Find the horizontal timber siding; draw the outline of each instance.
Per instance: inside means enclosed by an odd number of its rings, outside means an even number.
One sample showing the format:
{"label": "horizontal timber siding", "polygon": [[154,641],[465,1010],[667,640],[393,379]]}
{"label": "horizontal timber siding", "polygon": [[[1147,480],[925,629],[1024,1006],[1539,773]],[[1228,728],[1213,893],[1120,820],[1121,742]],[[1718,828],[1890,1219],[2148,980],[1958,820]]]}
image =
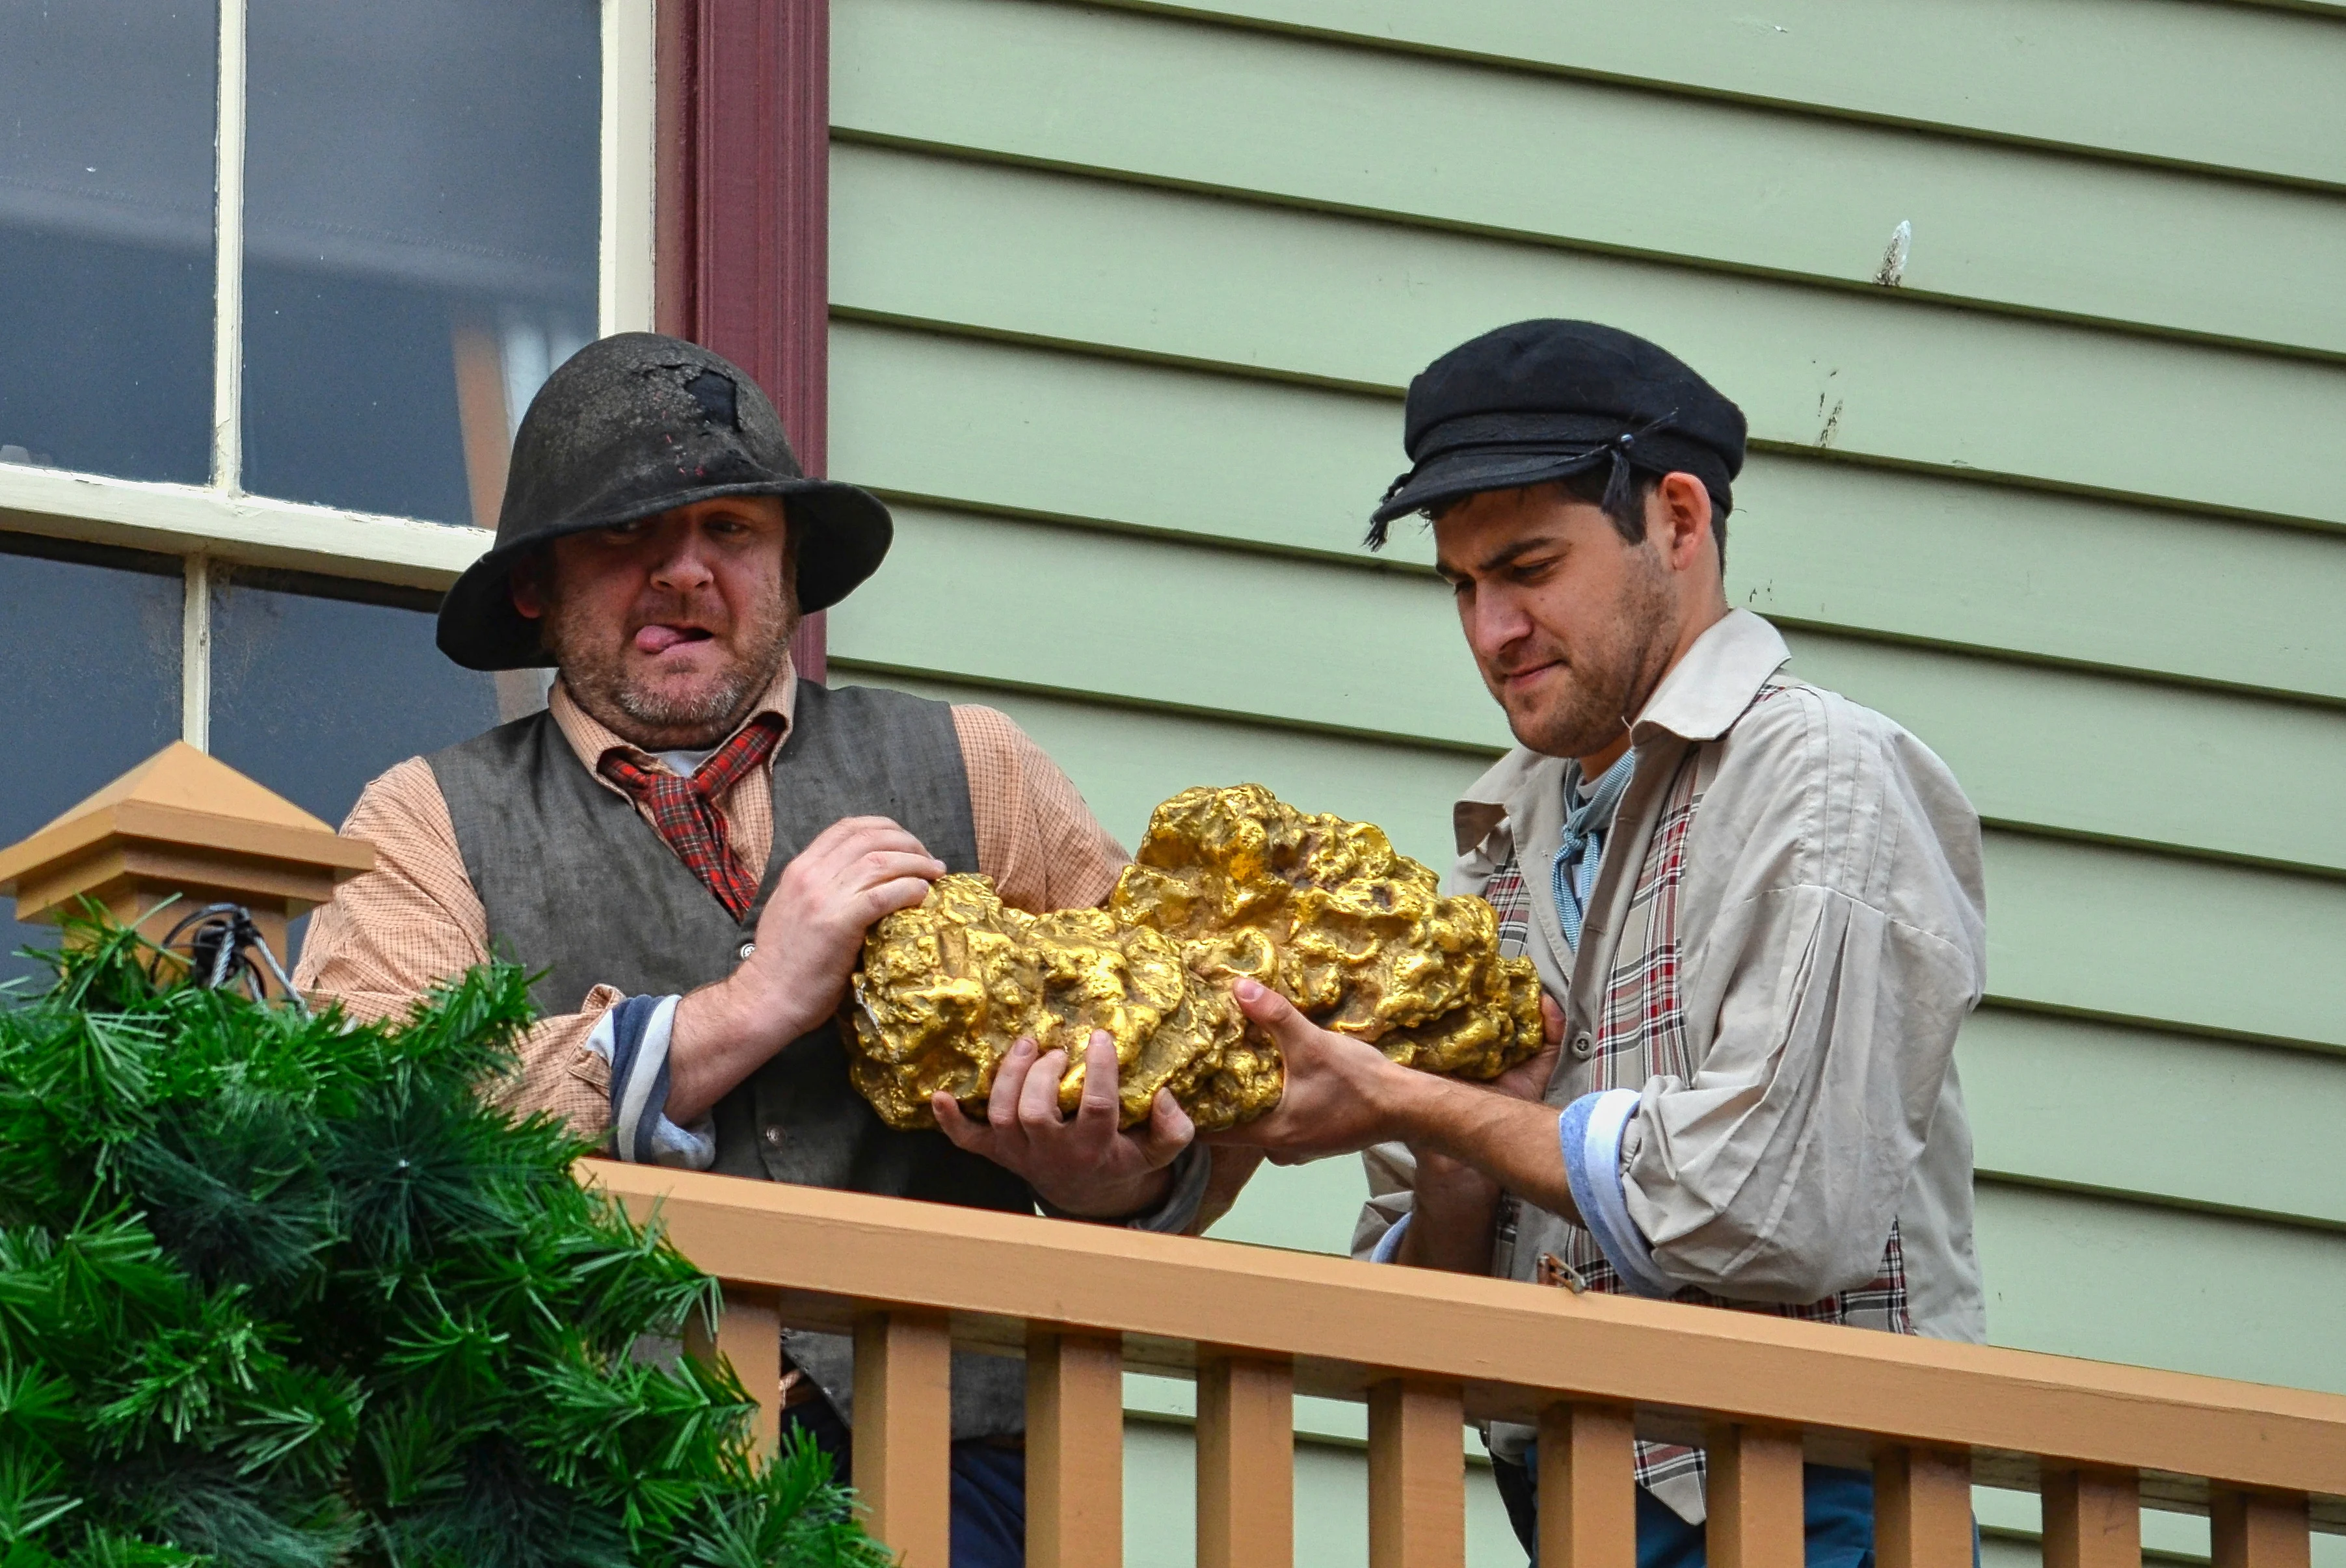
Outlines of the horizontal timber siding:
{"label": "horizontal timber siding", "polygon": [[[886,602],[843,614],[840,656],[1001,679],[1494,752],[1507,744],[1504,721],[1461,649],[1448,596],[1433,575],[1228,550],[1193,540],[1062,525],[899,501],[898,527],[905,554]],[[2279,703],[1793,628],[1790,638],[1804,672],[1896,716],[1933,743],[1956,768],[1984,815],[1995,822],[2346,874],[2346,824],[2317,810],[2331,780],[2346,774],[2346,710]],[[1123,634],[1076,669],[1065,669],[1066,606],[1086,591],[1112,596],[1125,620]],[[966,657],[967,620],[946,612],[967,594],[974,572],[1005,622]],[[1178,664],[1161,657],[1159,638],[1193,638]],[[1288,660],[1278,681],[1264,680],[1261,660],[1274,650]],[[1760,556],[1766,541],[1755,535],[1737,547]],[[2263,759],[2269,769],[2242,770],[2239,757]]]}
{"label": "horizontal timber siding", "polygon": [[[2346,348],[2346,297],[2328,284],[2346,261],[2346,216],[2328,192],[2153,168],[1677,94],[1024,0],[865,0],[843,13],[842,46],[867,66],[842,79],[832,114],[841,131],[1071,169],[1104,169],[1176,185],[1639,255],[1699,260],[1722,269],[1860,286],[1874,280],[1894,226],[1907,220],[1914,236],[1902,284],[1911,292],[2333,353]],[[2235,280],[2221,292],[2194,286],[2207,273]]]}
{"label": "horizontal timber siding", "polygon": [[1630,327],[1703,361],[1709,378],[1735,389],[1759,443],[2312,524],[2346,524],[2346,495],[2317,464],[2253,460],[2252,453],[2319,453],[2336,437],[2346,372],[2322,361],[1966,309],[1889,290],[1858,290],[1631,259],[849,142],[834,146],[833,310],[855,316],[935,324],[1334,387],[1397,393],[1432,356],[1496,322],[1564,309]]}
{"label": "horizontal timber siding", "polygon": [[1681,93],[1797,107],[1825,115],[2319,185],[2346,187],[2346,107],[2333,89],[2346,71],[2346,40],[2333,24],[2346,10],[2334,0],[2147,5],[2132,0],[1909,0],[1895,7],[1852,7],[1829,0],[1782,0],[1760,9],[1744,0],[1691,0],[1626,9],[1599,0],[1266,0],[1224,5],[1105,0],[1122,8],[1272,28],[1535,70],[1649,85]]}
{"label": "horizontal timber siding", "polygon": [[[1446,860],[1450,801],[1508,739],[1465,655],[1419,529],[1373,557],[1359,543],[1366,509],[1399,468],[1399,392],[1433,353],[1525,315],[1586,315],[1647,333],[1689,359],[1747,410],[1754,438],[1730,530],[1729,594],[1786,628],[1798,672],[1892,715],[1950,760],[1988,824],[1992,994],[1957,1048],[1978,1142],[1981,1242],[1998,1342],[2346,1391],[2346,1352],[2304,1328],[2306,1305],[2346,1297],[2346,8],[2153,0],[1912,0],[1897,8],[1688,0],[1627,9],[1574,0],[1237,0],[1222,5],[842,0],[834,6],[831,470],[890,498],[897,550],[873,584],[831,613],[834,676],[1004,708],[1036,736],[1128,843],[1156,801],[1188,784],[1258,779],[1303,806],[1381,821],[1407,853]],[[1341,1250],[1362,1191],[1354,1164],[1265,1172],[1220,1233],[1270,1245]],[[1132,1562],[1178,1562],[1183,1434],[1154,1415],[1133,1426]],[[1306,1446],[1299,1461],[1307,1563],[1354,1561],[1343,1450]],[[2032,1558],[2033,1502],[1982,1493],[1991,1557]],[[2205,1555],[2204,1523],[2152,1519],[2149,1551]],[[1899,220],[1914,237],[1898,288],[1872,280]],[[1474,1561],[1508,1560],[1483,1497]]]}
{"label": "horizontal timber siding", "polygon": [[[1999,485],[1923,470],[1812,460],[1812,453],[1755,453],[1737,484],[1729,576],[1737,600],[1782,621],[2242,689],[2346,701],[2346,555],[2327,533]],[[1393,399],[991,339],[840,320],[832,331],[832,405],[843,425],[838,466],[900,496],[971,503],[993,512],[1181,535],[1275,551],[1363,559],[1362,495],[1380,493],[1401,462]],[[1402,525],[1383,558],[1431,562],[1422,532]],[[1068,463],[1068,453],[1115,453],[1115,462]]]}

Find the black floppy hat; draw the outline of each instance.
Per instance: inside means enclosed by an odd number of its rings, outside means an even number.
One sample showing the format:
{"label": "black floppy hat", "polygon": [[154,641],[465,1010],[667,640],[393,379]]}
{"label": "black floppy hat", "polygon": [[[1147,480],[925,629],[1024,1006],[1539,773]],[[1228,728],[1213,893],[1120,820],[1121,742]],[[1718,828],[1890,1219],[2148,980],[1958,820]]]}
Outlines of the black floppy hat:
{"label": "black floppy hat", "polygon": [[807,613],[834,605],[877,569],[892,541],[892,520],[879,499],[852,485],[804,476],[770,399],[746,373],[709,350],[670,337],[640,332],[612,335],[589,344],[555,371],[533,399],[516,434],[494,545],[446,592],[438,614],[437,644],[443,653],[464,667],[491,671],[550,664],[536,622],[515,610],[508,585],[511,568],[521,555],[562,536],[648,517],[689,504],[728,496],[770,494],[784,497],[795,543],[798,604]]}
{"label": "black floppy hat", "polygon": [[1589,321],[1535,319],[1496,329],[1445,353],[1411,382],[1405,407],[1404,445],[1413,466],[1395,480],[1372,514],[1368,543],[1381,546],[1391,520],[1477,494],[1546,483],[1610,465],[1607,505],[1633,472],[1689,472],[1704,484],[1722,518],[1731,507],[1731,484],[1743,461],[1747,424],[1739,409],[1676,356],[1635,334]]}

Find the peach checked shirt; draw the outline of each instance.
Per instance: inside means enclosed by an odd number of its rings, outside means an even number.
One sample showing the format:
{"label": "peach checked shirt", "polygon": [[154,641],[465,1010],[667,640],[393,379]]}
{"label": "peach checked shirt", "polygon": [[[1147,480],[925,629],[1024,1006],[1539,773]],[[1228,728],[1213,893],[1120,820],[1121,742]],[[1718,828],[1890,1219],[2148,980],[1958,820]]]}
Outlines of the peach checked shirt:
{"label": "peach checked shirt", "polygon": [[[393,767],[365,788],[341,830],[374,845],[375,869],[352,880],[313,916],[294,977],[297,988],[367,1020],[400,1016],[430,988],[491,957],[485,911],[466,873],[448,810],[427,761],[415,757]],[[986,707],[954,706],[950,712],[965,763],[980,871],[993,878],[1005,902],[1031,911],[1095,906],[1103,901],[1129,856],[1097,822],[1071,780],[1006,715]],[[590,991],[580,1012],[541,1019],[524,1038],[519,1074],[500,1091],[504,1102],[520,1112],[554,1112],[585,1136],[600,1139],[609,1126],[609,1065],[586,1043],[604,1013],[625,998],[604,984]],[[772,845],[771,757],[717,802],[733,848],[745,864],[763,869]],[[664,767],[585,714],[557,680],[548,697],[553,719],[588,773],[615,748],[642,766]],[[798,679],[787,662],[760,705],[744,722],[770,712],[790,723]]]}

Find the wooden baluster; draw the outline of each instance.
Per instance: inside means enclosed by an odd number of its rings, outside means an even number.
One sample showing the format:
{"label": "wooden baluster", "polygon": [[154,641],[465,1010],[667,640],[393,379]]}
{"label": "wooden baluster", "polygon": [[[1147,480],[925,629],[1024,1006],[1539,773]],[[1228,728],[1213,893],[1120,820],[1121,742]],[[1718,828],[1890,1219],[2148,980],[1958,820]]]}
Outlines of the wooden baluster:
{"label": "wooden baluster", "polygon": [[781,1420],[781,1329],[778,1292],[733,1284],[725,1284],[713,1339],[706,1324],[697,1317],[687,1322],[686,1350],[705,1364],[723,1356],[758,1408],[751,1428],[759,1452],[770,1455],[779,1446]]}
{"label": "wooden baluster", "polygon": [[1538,1437],[1538,1561],[1548,1568],[1636,1568],[1636,1518],[1633,1420],[1628,1409],[1595,1404],[1558,1403],[1542,1411]]}
{"label": "wooden baluster", "polygon": [[1881,1568],[1969,1568],[1973,1556],[1974,1535],[1971,1505],[1971,1467],[1968,1456],[1959,1451],[1892,1446],[1878,1453],[1874,1466],[1876,1558]]}
{"label": "wooden baluster", "polygon": [[1708,1439],[1708,1517],[1706,1537],[1709,1568],[1802,1568],[1805,1545],[1802,1446],[1799,1434],[1765,1428],[1738,1425],[1715,1428]]}
{"label": "wooden baluster", "polygon": [[856,1323],[852,1440],[852,1480],[867,1508],[870,1532],[898,1553],[904,1568],[950,1568],[951,1341],[944,1317],[908,1308],[865,1313]]}
{"label": "wooden baluster", "polygon": [[2043,1559],[2046,1568],[2141,1568],[2139,1477],[2130,1471],[2088,1467],[2054,1469],[2048,1466],[2043,1475]]}
{"label": "wooden baluster", "polygon": [[1370,1568],[1463,1568],[1464,1558],[1464,1490],[1462,1392],[1456,1386],[1397,1379],[1375,1385],[1370,1391],[1369,1483]]}
{"label": "wooden baluster", "polygon": [[1291,1568],[1294,1559],[1293,1379],[1291,1368],[1280,1362],[1209,1354],[1202,1356],[1198,1376],[1197,1466],[1197,1560],[1200,1568]]}
{"label": "wooden baluster", "polygon": [[2210,1486],[2210,1511],[2214,1568],[2309,1568],[2310,1554],[2307,1499],[2301,1494],[2256,1492]]}
{"label": "wooden baluster", "polygon": [[1035,1327],[1028,1334],[1026,1399],[1026,1561],[1030,1568],[1112,1568],[1123,1560],[1122,1349],[1117,1338],[1058,1333]]}

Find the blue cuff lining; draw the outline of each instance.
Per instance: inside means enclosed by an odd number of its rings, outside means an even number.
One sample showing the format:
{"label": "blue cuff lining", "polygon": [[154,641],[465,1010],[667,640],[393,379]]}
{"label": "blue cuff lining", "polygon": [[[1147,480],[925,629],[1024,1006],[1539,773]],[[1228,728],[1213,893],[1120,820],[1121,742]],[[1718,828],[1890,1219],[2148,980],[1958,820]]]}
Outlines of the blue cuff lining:
{"label": "blue cuff lining", "polygon": [[1622,1135],[1640,1100],[1636,1090],[1617,1089],[1579,1096],[1559,1114],[1559,1143],[1567,1179],[1584,1225],[1630,1293],[1658,1298],[1670,1296],[1678,1288],[1656,1267],[1649,1247],[1628,1213],[1620,1156]]}
{"label": "blue cuff lining", "polygon": [[668,1052],[679,996],[627,997],[601,1014],[586,1042],[586,1048],[610,1064],[609,1096],[613,1154],[624,1160],[699,1170],[710,1169],[715,1158],[713,1115],[704,1116],[690,1128],[677,1125],[665,1115],[670,1084]]}
{"label": "blue cuff lining", "polygon": [[648,995],[627,997],[611,1009],[612,1045],[610,1084],[612,1122],[617,1150],[622,1159],[637,1163],[656,1163],[653,1135],[664,1115],[669,1084],[669,1065],[665,1049],[647,1054],[643,1048],[653,1016],[666,998]]}
{"label": "blue cuff lining", "polygon": [[1398,1253],[1413,1217],[1413,1212],[1402,1216],[1380,1238],[1369,1255],[1369,1261],[1381,1264],[1389,1264],[1396,1261]]}

